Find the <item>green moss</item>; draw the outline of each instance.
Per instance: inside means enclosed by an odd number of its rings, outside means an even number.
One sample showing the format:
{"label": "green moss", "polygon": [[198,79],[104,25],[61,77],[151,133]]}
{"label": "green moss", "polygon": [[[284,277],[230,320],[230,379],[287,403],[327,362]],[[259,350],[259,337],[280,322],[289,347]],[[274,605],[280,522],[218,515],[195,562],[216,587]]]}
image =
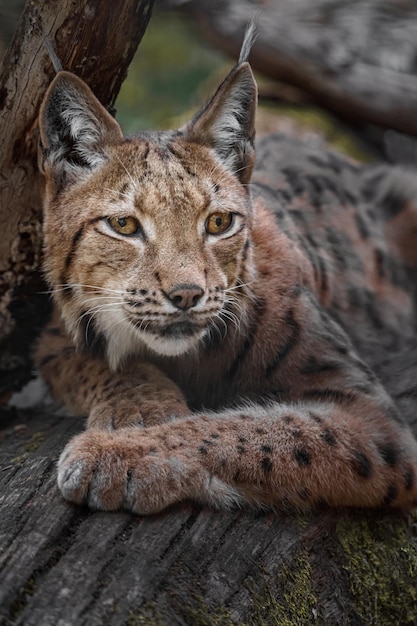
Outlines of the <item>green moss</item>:
{"label": "green moss", "polygon": [[277,593],[271,592],[271,582],[267,580],[263,589],[252,593],[255,604],[255,610],[247,626],[308,626],[315,625],[320,626],[324,624],[319,612],[312,582],[312,573],[308,553],[302,549],[294,559],[291,568],[285,565],[283,566],[276,582]]}
{"label": "green moss", "polygon": [[194,593],[188,604],[184,607],[183,611],[186,622],[195,626],[246,626],[242,623],[237,623],[232,620],[230,610],[225,607],[220,606],[214,607],[209,607],[203,597]]}
{"label": "green moss", "polygon": [[12,459],[11,458],[11,463],[20,465],[24,463],[31,454],[37,450],[46,437],[46,432],[40,431],[33,434],[29,441],[26,441],[19,446],[20,450],[19,449],[20,454]]}
{"label": "green moss", "polygon": [[[178,609],[186,623],[195,626],[246,626],[243,624],[232,621],[230,611],[226,608],[221,606],[213,607],[209,607],[202,596],[197,594],[194,594],[188,598],[187,604],[182,603]],[[124,626],[169,626],[170,620],[165,619],[158,607],[149,602],[136,611],[129,614]]]}
{"label": "green moss", "polygon": [[357,612],[365,624],[381,626],[416,624],[417,618],[417,541],[405,524],[403,518],[387,516],[377,519],[363,515],[359,519],[343,518],[337,523],[337,534],[343,549],[346,562],[345,569]]}
{"label": "green moss", "polygon": [[163,618],[160,612],[156,606],[151,603],[147,603],[146,605],[142,606],[139,610],[134,612],[130,612],[124,626],[169,626],[167,621]]}

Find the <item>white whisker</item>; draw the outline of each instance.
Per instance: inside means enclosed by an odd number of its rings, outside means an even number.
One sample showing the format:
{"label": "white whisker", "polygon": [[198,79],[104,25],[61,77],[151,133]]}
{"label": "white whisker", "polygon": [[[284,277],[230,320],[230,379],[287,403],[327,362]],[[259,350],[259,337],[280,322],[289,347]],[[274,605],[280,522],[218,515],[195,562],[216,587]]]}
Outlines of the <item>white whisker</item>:
{"label": "white whisker", "polygon": [[124,170],[129,178],[135,190],[137,189],[137,183],[132,176],[128,170],[125,165],[120,158],[116,153],[116,157],[119,162],[122,166]]}
{"label": "white whisker", "polygon": [[52,291],[55,292],[68,290],[70,288],[81,288],[92,289],[97,290],[104,293],[116,293],[122,296],[125,292],[125,290],[121,290],[113,289],[106,287],[88,284],[78,283],[69,283],[65,284],[61,284],[55,285]]}
{"label": "white whisker", "polygon": [[115,196],[119,197],[121,196],[130,200],[131,198],[130,194],[125,193],[117,190],[105,187],[103,187],[103,191],[104,190],[114,194]]}

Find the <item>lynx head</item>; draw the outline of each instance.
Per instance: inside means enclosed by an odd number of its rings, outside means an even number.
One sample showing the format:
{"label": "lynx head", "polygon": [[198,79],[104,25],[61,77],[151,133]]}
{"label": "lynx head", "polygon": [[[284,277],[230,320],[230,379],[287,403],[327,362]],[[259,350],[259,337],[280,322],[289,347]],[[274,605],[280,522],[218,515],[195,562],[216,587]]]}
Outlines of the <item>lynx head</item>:
{"label": "lynx head", "polygon": [[176,356],[206,343],[213,330],[225,328],[243,314],[246,284],[253,280],[250,248],[251,208],[248,185],[254,161],[254,122],[257,89],[247,58],[254,31],[249,28],[238,62],[206,106],[181,130],[141,133],[133,138],[124,138],[119,126],[80,79],[67,72],[59,72],[46,94],[40,113],[40,165],[46,180],[44,221],[45,271],[66,325],[77,346],[104,351],[111,367],[115,368],[130,354],[148,350],[163,356]]}

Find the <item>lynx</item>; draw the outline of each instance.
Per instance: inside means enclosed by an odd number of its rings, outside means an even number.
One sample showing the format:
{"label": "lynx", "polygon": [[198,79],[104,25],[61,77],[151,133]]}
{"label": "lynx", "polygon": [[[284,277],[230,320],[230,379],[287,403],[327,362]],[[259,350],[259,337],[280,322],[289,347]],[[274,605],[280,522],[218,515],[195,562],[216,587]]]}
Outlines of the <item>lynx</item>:
{"label": "lynx", "polygon": [[40,166],[46,180],[44,210],[45,274],[53,294],[55,311],[36,348],[36,361],[54,396],[74,413],[87,416],[87,430],[69,441],[58,462],[58,484],[65,499],[101,510],[127,509],[137,514],[152,514],[185,499],[215,507],[254,506],[308,509],[318,505],[409,508],[417,503],[417,445],[410,430],[369,365],[359,337],[374,336],[379,346],[391,351],[393,337],[412,337],[415,332],[415,305],[417,266],[417,208],[407,174],[389,166],[363,166],[335,153],[278,134],[265,137],[254,143],[257,88],[248,60],[254,29],[249,28],[238,61],[207,105],[179,130],[146,132],[124,139],[120,127],[80,79],[68,72],[59,72],[46,94],[40,113]]}

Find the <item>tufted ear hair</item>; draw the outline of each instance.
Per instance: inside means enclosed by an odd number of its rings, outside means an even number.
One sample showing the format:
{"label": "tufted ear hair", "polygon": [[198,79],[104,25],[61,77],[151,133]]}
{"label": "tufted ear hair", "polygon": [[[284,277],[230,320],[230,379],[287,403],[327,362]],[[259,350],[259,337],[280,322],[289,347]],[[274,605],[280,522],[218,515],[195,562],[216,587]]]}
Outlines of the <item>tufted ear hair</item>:
{"label": "tufted ear hair", "polygon": [[40,131],[39,160],[41,170],[45,173],[51,174],[57,187],[61,187],[74,181],[81,175],[97,166],[105,160],[104,145],[122,140],[123,134],[118,124],[100,103],[86,84],[70,72],[63,71],[58,73],[47,91],[40,109],[39,122]]}
{"label": "tufted ear hair", "polygon": [[252,22],[247,29],[238,62],[225,79],[207,105],[201,109],[184,129],[185,138],[191,141],[205,145],[213,149],[218,157],[228,169],[238,177],[242,183],[247,183],[250,178],[255,158],[254,148],[255,126],[255,117],[257,101],[257,86],[247,58],[254,40],[254,26]]}

